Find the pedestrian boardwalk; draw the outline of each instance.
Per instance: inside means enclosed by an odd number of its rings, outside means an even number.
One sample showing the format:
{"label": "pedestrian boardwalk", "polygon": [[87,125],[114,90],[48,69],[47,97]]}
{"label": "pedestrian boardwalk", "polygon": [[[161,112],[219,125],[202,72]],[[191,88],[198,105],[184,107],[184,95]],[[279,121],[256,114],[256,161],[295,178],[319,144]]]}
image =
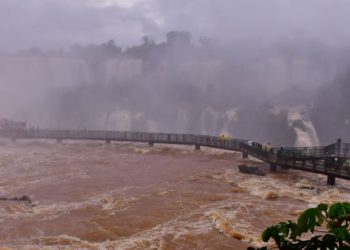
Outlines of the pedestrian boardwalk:
{"label": "pedestrian boardwalk", "polygon": [[244,140],[231,139],[229,140],[224,140],[218,137],[188,134],[157,133],[139,132],[104,131],[84,130],[57,130],[35,129],[32,130],[29,129],[25,130],[0,130],[0,137],[5,137],[15,139],[45,139],[68,140],[97,140],[109,142],[114,141],[143,142],[153,144],[157,143],[160,144],[170,144],[193,145],[197,146],[197,148],[201,146],[238,151],[240,151],[240,142],[244,142]]}
{"label": "pedestrian boardwalk", "polygon": [[169,144],[194,145],[198,151],[201,146],[242,152],[245,156],[250,155],[270,164],[271,171],[277,171],[277,166],[285,168],[295,169],[317,173],[326,175],[328,185],[335,185],[335,178],[340,178],[350,180],[350,144],[344,143],[336,143],[322,147],[309,147],[273,148],[265,151],[261,146],[256,146],[248,145],[248,140],[234,139],[228,139],[212,136],[188,134],[158,133],[136,132],[106,131],[82,130],[58,130],[36,129],[0,129],[0,137],[14,139],[54,139],[59,141],[66,140],[97,140],[109,142],[116,141],[138,142],[149,143],[150,145],[157,144]]}

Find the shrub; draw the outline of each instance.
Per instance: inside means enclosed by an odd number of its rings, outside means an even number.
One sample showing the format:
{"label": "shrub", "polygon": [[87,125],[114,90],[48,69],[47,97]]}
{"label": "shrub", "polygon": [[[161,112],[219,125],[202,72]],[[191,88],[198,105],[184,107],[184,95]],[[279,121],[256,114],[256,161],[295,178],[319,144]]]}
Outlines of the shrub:
{"label": "shrub", "polygon": [[[313,250],[317,249],[324,250],[350,250],[350,235],[349,231],[350,215],[350,203],[336,203],[330,206],[326,204],[320,204],[316,207],[307,209],[301,214],[296,223],[289,221],[270,226],[262,232],[262,238],[264,242],[268,242],[271,239],[273,239],[279,250]],[[257,248],[249,247],[248,250],[267,250],[268,247]],[[315,234],[315,229],[317,229],[318,234]],[[324,224],[328,230],[325,230]]]}

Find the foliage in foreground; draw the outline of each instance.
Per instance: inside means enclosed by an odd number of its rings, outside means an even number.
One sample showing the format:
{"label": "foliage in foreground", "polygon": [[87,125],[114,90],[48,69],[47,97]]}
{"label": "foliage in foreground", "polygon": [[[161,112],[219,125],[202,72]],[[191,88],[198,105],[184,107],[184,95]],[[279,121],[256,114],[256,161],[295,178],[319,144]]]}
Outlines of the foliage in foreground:
{"label": "foliage in foreground", "polygon": [[[263,241],[267,242],[271,239],[273,239],[279,250],[313,250],[317,249],[324,250],[336,250],[334,249],[345,250],[350,249],[350,235],[349,231],[350,215],[350,203],[335,203],[329,207],[327,204],[321,204],[314,208],[310,208],[306,210],[301,214],[296,223],[289,220],[288,222],[282,222],[276,225],[271,226],[264,230],[262,237]],[[249,247],[248,250],[267,250],[267,247],[257,248]],[[319,234],[314,234],[316,230]],[[327,230],[325,230],[324,223],[326,226]]]}

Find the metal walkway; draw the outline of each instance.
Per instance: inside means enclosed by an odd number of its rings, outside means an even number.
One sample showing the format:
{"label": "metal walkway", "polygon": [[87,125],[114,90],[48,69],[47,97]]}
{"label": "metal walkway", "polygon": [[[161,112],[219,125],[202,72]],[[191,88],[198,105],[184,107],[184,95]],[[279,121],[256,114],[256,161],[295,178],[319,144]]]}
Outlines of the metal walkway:
{"label": "metal walkway", "polygon": [[219,137],[202,135],[186,134],[160,133],[132,132],[108,131],[78,130],[54,130],[40,129],[8,130],[0,129],[0,137],[14,139],[54,139],[59,141],[66,140],[99,140],[108,142],[115,141],[140,142],[147,143],[151,145],[156,143],[161,144],[169,144],[194,145],[198,151],[201,146],[242,152],[244,156],[250,155],[270,164],[270,171],[276,171],[278,166],[285,168],[295,169],[327,175],[327,184],[331,185],[335,185],[335,178],[340,178],[350,180],[350,144],[343,143],[337,144],[335,143],[327,146],[321,147],[287,148],[273,148],[269,150],[263,150],[260,144],[254,146],[248,145],[248,140],[232,139],[223,139]]}

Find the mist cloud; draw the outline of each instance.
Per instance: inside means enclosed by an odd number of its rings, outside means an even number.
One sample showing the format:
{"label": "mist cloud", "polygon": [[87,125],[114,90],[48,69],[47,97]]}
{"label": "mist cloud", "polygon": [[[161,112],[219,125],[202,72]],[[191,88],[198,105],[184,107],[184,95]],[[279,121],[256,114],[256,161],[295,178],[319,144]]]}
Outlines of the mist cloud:
{"label": "mist cloud", "polygon": [[230,131],[237,137],[285,143],[289,145],[301,143],[328,143],[334,138],[342,136],[349,139],[350,114],[347,108],[347,100],[350,60],[348,20],[350,15],[350,2],[341,0],[334,1],[326,0],[294,1],[290,0],[216,0],[180,0],[174,1],[150,0],[4,0],[0,2],[0,51],[9,51],[13,53],[0,53],[0,116],[27,121],[31,124],[54,128],[80,128],[218,134],[223,131]]}
{"label": "mist cloud", "polygon": [[174,1],[154,0],[59,0],[1,0],[0,5],[0,33],[2,38],[0,44],[0,49],[13,50],[36,46],[47,48],[67,47],[75,43],[85,44],[102,42],[110,39],[114,39],[124,46],[137,43],[142,35],[152,35],[161,40],[169,30],[187,30],[196,36],[208,36],[218,38],[224,42],[237,40],[258,39],[262,42],[269,42],[282,36],[301,36],[306,35],[330,43],[344,44],[349,41],[350,33],[346,25],[349,21],[350,11],[350,2],[345,0],[312,0],[308,1],[276,0],[265,1],[259,0],[216,0],[178,0]]}
{"label": "mist cloud", "polygon": [[74,0],[28,0],[24,1],[2,0],[0,3],[0,33],[2,38],[0,42],[0,49],[5,50],[12,50],[23,49],[36,46],[43,48],[47,48],[68,47],[76,43],[83,44],[106,41],[112,38],[117,38],[120,43],[126,45],[138,41],[142,35],[153,29],[154,24],[154,20],[148,16],[148,12],[146,8],[141,5],[133,6],[131,10],[123,5],[97,5],[98,1]]}

